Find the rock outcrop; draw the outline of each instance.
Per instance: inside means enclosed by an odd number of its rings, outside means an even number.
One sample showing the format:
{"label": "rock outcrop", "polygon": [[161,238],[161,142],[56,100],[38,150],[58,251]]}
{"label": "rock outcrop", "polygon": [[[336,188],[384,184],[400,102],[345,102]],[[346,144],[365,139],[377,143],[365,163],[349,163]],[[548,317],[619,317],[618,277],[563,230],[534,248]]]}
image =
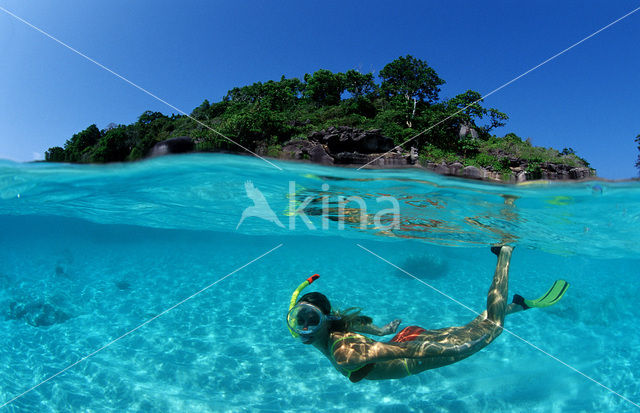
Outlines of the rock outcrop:
{"label": "rock outcrop", "polygon": [[423,165],[426,169],[443,175],[456,176],[473,179],[496,181],[512,183],[519,183],[534,180],[577,180],[595,177],[595,173],[592,169],[585,167],[574,167],[564,164],[542,163],[534,168],[530,168],[528,163],[523,160],[519,160],[516,166],[509,167],[511,173],[506,173],[502,171],[495,171],[491,168],[485,168],[473,166],[468,166],[464,167],[460,162],[448,163],[444,162],[440,163],[429,162]]}
{"label": "rock outcrop", "polygon": [[181,136],[183,137],[178,137],[169,139],[156,143],[153,147],[149,152],[148,157],[153,157],[165,155],[170,154],[177,154],[184,153],[193,152],[195,148],[195,144],[191,138],[186,136]]}
{"label": "rock outcrop", "polygon": [[[418,164],[418,152],[413,146],[409,151],[394,146],[392,139],[382,135],[379,129],[366,131],[343,126],[341,127],[331,127],[325,130],[313,132],[305,139],[288,141],[283,145],[281,158],[287,159],[306,160],[327,165],[368,165],[382,167],[400,167]],[[509,172],[494,170],[490,167],[464,166],[461,162],[443,163],[428,162],[420,164],[427,169],[440,174],[475,179],[517,183],[530,180],[543,179],[547,180],[584,179],[596,176],[594,171],[587,167],[575,167],[564,164],[546,163],[533,164],[498,150],[490,154],[500,159],[506,159],[503,163]],[[471,127],[462,125],[460,134],[465,136],[477,134]]]}
{"label": "rock outcrop", "polygon": [[[379,129],[365,130],[344,126],[340,126],[310,133],[306,139],[291,140],[282,145],[281,159],[305,160],[326,165],[367,165],[381,167],[403,167],[419,165],[438,174],[482,180],[487,180],[514,183],[540,179],[547,180],[577,180],[595,177],[594,171],[587,167],[577,167],[547,162],[531,165],[526,161],[497,149],[489,153],[501,160],[503,164],[510,172],[503,170],[495,170],[490,167],[466,166],[459,162],[447,163],[419,162],[417,149],[412,147],[407,150],[395,146],[392,139],[383,135]],[[195,142],[189,137],[184,136],[165,140],[156,144],[149,153],[149,157],[190,152],[195,150]],[[459,132],[461,136],[476,136],[478,131],[466,125],[462,125]],[[265,150],[258,153],[266,154]]]}
{"label": "rock outcrop", "polygon": [[331,127],[325,130],[313,132],[309,135],[307,140],[294,140],[286,142],[283,146],[281,158],[290,159],[305,159],[324,164],[360,165],[371,164],[377,166],[403,166],[416,164],[417,158],[417,152],[413,148],[408,152],[394,146],[392,139],[382,135],[379,129],[365,131],[354,128],[341,126],[343,127]]}

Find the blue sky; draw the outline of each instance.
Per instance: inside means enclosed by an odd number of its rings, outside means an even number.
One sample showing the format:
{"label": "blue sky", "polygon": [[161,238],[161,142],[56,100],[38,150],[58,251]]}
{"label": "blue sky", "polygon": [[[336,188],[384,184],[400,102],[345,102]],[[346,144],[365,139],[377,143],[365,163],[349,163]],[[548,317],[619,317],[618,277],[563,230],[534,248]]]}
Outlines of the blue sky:
{"label": "blue sky", "polygon": [[[447,83],[440,96],[450,97],[470,89],[485,94],[639,6],[639,1],[493,2],[348,2],[342,1],[306,2],[182,2],[113,0],[109,2],[0,0],[0,5],[188,113],[205,99],[218,102],[230,88],[284,76],[297,78],[322,68],[342,72],[352,68],[375,73],[395,58],[408,54],[427,61]],[[534,145],[560,149],[570,147],[593,164],[602,178],[620,179],[638,176],[634,163],[639,153],[633,139],[640,131],[640,11],[486,99],[485,106],[497,108],[510,116],[507,126],[496,131],[500,136],[510,131],[531,139]],[[42,155],[49,146],[62,146],[68,137],[95,122],[101,129],[110,123],[131,123],[146,109],[170,114],[173,110],[0,11],[0,158],[27,161]]]}

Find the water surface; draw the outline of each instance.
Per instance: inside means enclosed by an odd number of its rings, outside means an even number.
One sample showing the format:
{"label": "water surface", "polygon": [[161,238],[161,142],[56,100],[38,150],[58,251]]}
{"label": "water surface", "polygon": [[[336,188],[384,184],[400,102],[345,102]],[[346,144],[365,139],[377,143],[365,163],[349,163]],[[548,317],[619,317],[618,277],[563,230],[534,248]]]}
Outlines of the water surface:
{"label": "water surface", "polygon": [[[475,314],[359,247],[358,243],[478,312],[483,311],[496,260],[488,245],[505,242],[516,246],[511,267],[510,290],[534,299],[560,277],[571,282],[570,290],[557,306],[510,315],[504,325],[511,331],[636,403],[640,402],[640,335],[636,327],[639,315],[640,183],[573,182],[510,186],[443,177],[418,170],[361,170],[279,162],[282,171],[251,157],[197,154],[119,165],[18,164],[0,160],[0,330],[0,403],[4,403],[270,250],[282,246],[6,406],[5,411],[396,411],[533,411],[638,411],[634,406],[506,332],[483,351],[460,363],[396,381],[349,383],[317,351],[292,339],[283,323],[290,295],[301,281],[315,272],[322,276],[310,289],[326,293],[335,307],[359,306],[380,325],[401,317],[403,324],[435,328],[467,323]],[[283,227],[251,215],[237,228],[242,212],[252,204],[245,187],[248,180],[264,197]],[[375,224],[373,217],[392,204],[378,201],[385,196],[397,199],[400,213],[398,229]],[[337,197],[359,196],[368,212],[362,226],[356,203],[346,205],[343,230]],[[305,211],[314,230],[290,212],[310,198]],[[379,223],[389,225],[390,214]]]}

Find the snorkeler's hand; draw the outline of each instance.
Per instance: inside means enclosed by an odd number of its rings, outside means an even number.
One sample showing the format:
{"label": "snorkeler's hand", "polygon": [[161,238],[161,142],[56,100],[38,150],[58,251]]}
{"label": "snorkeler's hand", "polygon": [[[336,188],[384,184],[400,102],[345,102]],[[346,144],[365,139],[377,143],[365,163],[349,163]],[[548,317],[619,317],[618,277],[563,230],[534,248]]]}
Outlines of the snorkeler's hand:
{"label": "snorkeler's hand", "polygon": [[398,327],[401,322],[401,319],[396,319],[391,322],[385,326],[383,327],[384,331],[384,335],[387,335],[395,333]]}

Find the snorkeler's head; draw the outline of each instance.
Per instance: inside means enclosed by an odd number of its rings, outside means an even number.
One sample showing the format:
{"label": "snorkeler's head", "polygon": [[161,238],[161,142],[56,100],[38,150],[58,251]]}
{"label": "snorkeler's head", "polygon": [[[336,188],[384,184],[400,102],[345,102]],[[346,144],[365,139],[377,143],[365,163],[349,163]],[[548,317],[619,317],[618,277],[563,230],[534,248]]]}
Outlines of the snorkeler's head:
{"label": "snorkeler's head", "polygon": [[340,318],[331,314],[331,306],[329,301],[325,295],[317,292],[312,292],[305,295],[299,299],[295,305],[289,312],[287,316],[287,322],[290,330],[305,344],[311,344],[322,338],[329,330],[331,325]]}
{"label": "snorkeler's head", "polygon": [[321,310],[324,315],[329,315],[331,311],[331,305],[328,299],[324,294],[317,292],[312,292],[304,295],[298,300],[298,303],[306,302],[315,306]]}

